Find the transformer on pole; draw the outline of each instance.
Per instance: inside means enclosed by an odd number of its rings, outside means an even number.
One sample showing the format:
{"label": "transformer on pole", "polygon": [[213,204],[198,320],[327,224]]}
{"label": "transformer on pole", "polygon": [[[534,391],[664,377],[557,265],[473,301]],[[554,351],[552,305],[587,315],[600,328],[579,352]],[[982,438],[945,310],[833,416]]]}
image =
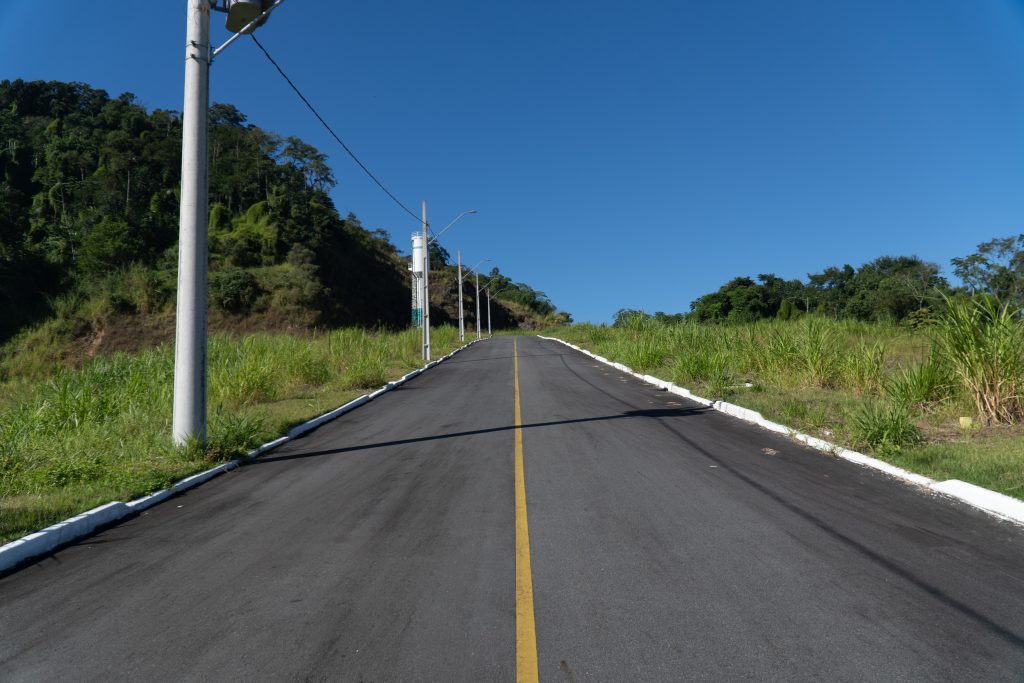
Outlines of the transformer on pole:
{"label": "transformer on pole", "polygon": [[412,254],[411,259],[412,291],[412,299],[411,322],[414,327],[421,328],[423,323],[423,288],[424,266],[424,238],[421,232],[412,233]]}

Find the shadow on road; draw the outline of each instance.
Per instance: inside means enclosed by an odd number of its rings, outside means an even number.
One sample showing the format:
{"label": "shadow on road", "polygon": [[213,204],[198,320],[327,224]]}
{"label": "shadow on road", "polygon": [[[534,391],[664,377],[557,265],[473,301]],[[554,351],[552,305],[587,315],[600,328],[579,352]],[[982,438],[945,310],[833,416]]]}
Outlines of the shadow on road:
{"label": "shadow on road", "polygon": [[[425,436],[344,447],[333,449],[298,453],[260,458],[248,463],[249,466],[291,460],[339,454],[370,449],[424,442],[514,430],[516,425],[505,426]],[[630,418],[661,418],[690,416],[706,412],[709,408],[684,408],[631,410],[615,415],[582,418],[554,421],[523,424],[521,428],[526,429]]]}
{"label": "shadow on road", "polygon": [[[445,364],[474,363],[499,360],[513,360],[516,356],[511,355],[504,355],[492,356],[484,358],[477,358],[453,360],[449,359]],[[539,354],[518,354],[518,358],[559,357],[566,355],[562,353],[541,353]]]}

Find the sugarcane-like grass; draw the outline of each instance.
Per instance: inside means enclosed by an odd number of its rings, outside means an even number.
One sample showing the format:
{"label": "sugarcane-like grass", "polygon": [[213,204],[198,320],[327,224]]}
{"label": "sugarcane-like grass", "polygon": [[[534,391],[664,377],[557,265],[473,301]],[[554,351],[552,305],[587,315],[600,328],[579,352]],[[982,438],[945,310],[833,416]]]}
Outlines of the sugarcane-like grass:
{"label": "sugarcane-like grass", "polygon": [[948,309],[931,325],[920,330],[889,323],[873,323],[808,316],[789,321],[771,320],[736,325],[668,324],[638,316],[617,327],[582,324],[554,330],[550,333],[633,368],[671,381],[709,399],[723,399],[761,412],[765,417],[845,446],[856,448],[936,479],[961,479],[1024,499],[1024,321],[1013,310],[984,299],[949,302]]}
{"label": "sugarcane-like grass", "polygon": [[[207,445],[176,448],[170,442],[174,351],[170,346],[91,360],[78,368],[57,368],[42,377],[9,376],[0,386],[0,541],[5,542],[111,500],[125,501],[162,488],[176,480],[239,455],[286,432],[289,427],[331,409],[422,364],[419,331],[381,332],[358,329],[342,329],[307,337],[262,333],[239,338],[213,336],[209,346],[209,408]],[[431,331],[435,357],[458,346],[457,331],[447,326]],[[9,365],[18,367],[18,359],[8,356]]]}

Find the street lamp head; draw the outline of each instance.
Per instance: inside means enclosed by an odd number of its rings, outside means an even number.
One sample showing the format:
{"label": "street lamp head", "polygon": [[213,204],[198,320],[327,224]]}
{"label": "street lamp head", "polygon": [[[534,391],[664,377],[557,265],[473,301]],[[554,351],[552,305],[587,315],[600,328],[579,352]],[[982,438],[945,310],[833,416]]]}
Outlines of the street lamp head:
{"label": "street lamp head", "polygon": [[[226,0],[228,16],[225,25],[227,29],[233,33],[239,32],[268,9],[273,4],[273,0]],[[251,33],[257,26],[261,26],[266,21],[265,17],[259,24],[249,29],[246,33]]]}
{"label": "street lamp head", "polygon": [[461,213],[446,226],[430,238],[430,243],[437,241],[440,237],[442,235],[463,217],[469,214],[475,214],[479,212],[476,210],[466,210]]}

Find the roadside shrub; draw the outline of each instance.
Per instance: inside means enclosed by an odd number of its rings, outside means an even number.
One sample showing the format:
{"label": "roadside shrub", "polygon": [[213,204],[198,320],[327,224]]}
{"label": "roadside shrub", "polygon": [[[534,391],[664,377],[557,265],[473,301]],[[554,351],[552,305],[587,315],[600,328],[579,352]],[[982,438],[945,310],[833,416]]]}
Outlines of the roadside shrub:
{"label": "roadside shrub", "polygon": [[705,380],[704,384],[708,398],[717,400],[726,398],[735,393],[735,389],[732,376],[726,372],[723,372],[711,375]]}
{"label": "roadside shrub", "polygon": [[918,365],[897,371],[884,380],[883,385],[885,394],[891,402],[905,406],[909,409],[926,408],[948,398],[951,388],[951,379],[942,364],[934,358]]}
{"label": "roadside shrub", "polygon": [[209,428],[209,437],[205,452],[205,458],[212,462],[219,462],[243,455],[258,443],[259,436],[264,430],[264,420],[258,416],[241,413],[234,413],[218,410],[211,416]]}
{"label": "roadside shrub", "polygon": [[799,311],[790,299],[782,299],[779,309],[776,315],[776,318],[782,320],[789,320],[798,316]]}
{"label": "roadside shrub", "polygon": [[258,284],[254,276],[246,270],[232,267],[211,274],[209,284],[210,304],[220,310],[230,313],[243,313],[252,309],[260,292]]}
{"label": "roadside shrub", "polygon": [[94,276],[103,274],[110,270],[125,266],[142,251],[142,241],[137,230],[124,221],[104,216],[99,222],[84,233],[81,245],[78,250],[77,257],[82,270]]}
{"label": "roadside shrub", "polygon": [[138,263],[134,263],[115,275],[115,279],[118,296],[128,304],[132,310],[145,314],[154,312],[166,303],[170,297],[167,291],[163,287],[155,272]]}
{"label": "roadside shrub", "polygon": [[255,274],[260,288],[272,294],[272,306],[312,306],[324,292],[324,287],[317,274],[317,267],[308,264],[294,265],[289,263],[259,269]]}
{"label": "roadside shrub", "polygon": [[865,445],[882,454],[895,453],[900,452],[904,447],[920,443],[923,435],[913,421],[907,406],[899,403],[867,402],[851,417],[851,432],[860,445]]}

